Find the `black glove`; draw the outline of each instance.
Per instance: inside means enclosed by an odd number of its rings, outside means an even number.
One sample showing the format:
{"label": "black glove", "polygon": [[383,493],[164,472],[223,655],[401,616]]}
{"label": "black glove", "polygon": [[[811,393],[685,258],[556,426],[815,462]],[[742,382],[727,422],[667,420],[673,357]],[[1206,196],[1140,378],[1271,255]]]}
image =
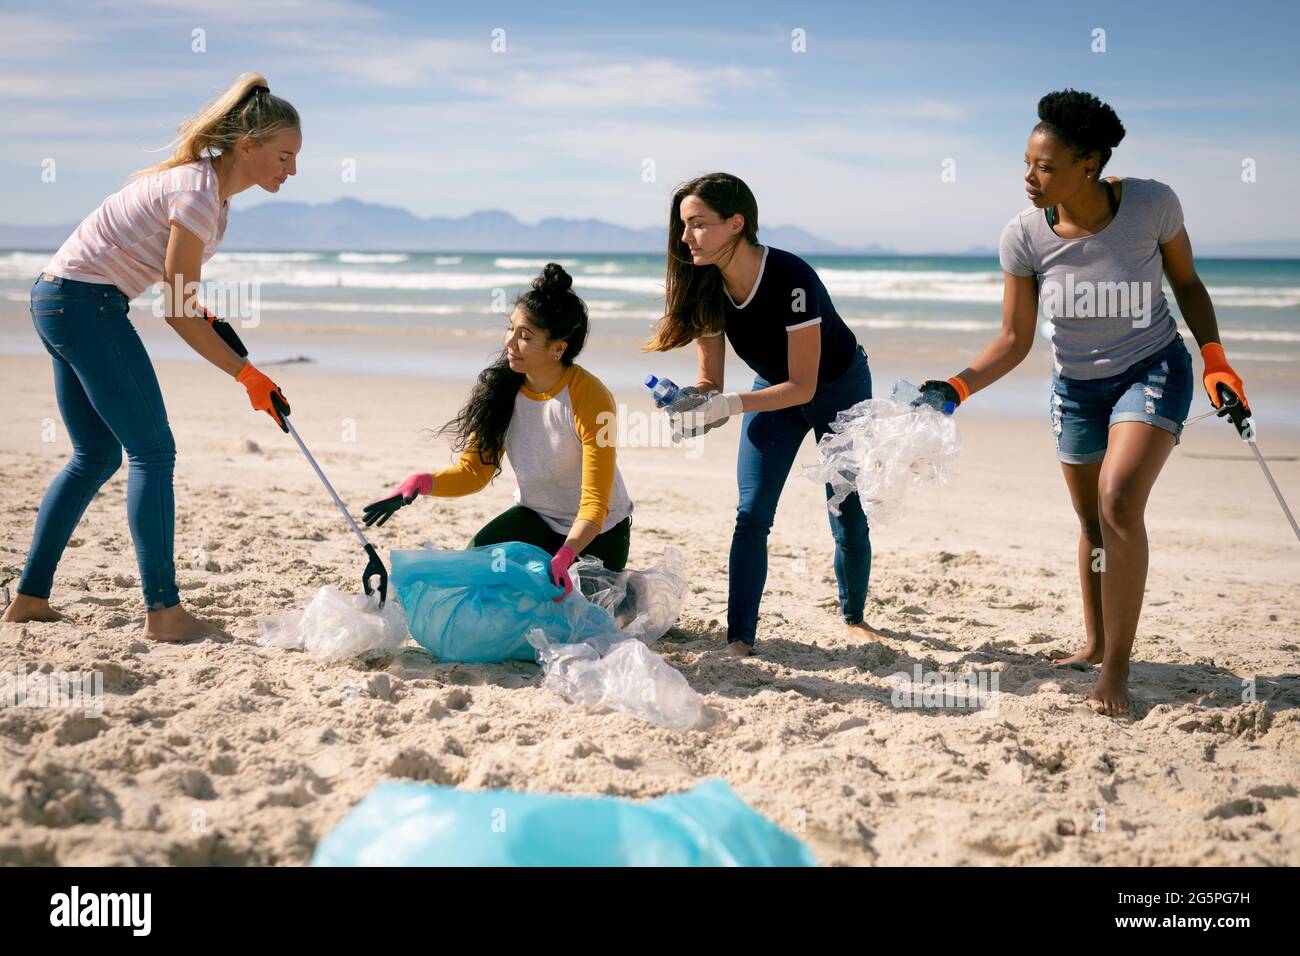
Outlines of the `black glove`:
{"label": "black glove", "polygon": [[415,500],[414,496],[408,499],[399,493],[370,503],[365,506],[363,517],[364,524],[369,527],[375,524],[382,526],[396,511]]}
{"label": "black glove", "polygon": [[365,507],[363,522],[368,526],[376,522],[382,526],[394,512],[404,506],[412,503],[421,494],[431,495],[433,488],[433,477],[425,471],[408,476],[401,484],[397,486],[389,497],[372,502]]}
{"label": "black glove", "polygon": [[919,388],[920,394],[909,404],[914,407],[926,404],[943,412],[945,403],[952,402],[954,407],[961,405],[961,398],[953,385],[946,381],[940,380],[925,380]]}

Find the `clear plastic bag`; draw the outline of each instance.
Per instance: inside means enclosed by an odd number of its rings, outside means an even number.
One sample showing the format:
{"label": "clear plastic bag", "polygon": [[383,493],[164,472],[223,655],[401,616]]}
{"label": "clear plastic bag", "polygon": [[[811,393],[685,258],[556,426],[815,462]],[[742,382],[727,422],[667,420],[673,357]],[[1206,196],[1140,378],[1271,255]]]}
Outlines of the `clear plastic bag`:
{"label": "clear plastic bag", "polygon": [[378,606],[378,595],[350,595],[329,586],[321,587],[301,611],[289,611],[258,619],[260,645],[305,651],[324,658],[373,657],[393,653],[405,640],[408,632],[402,609],[395,601],[389,601],[381,611]]}
{"label": "clear plastic bag", "polygon": [[581,797],[502,790],[466,790],[424,783],[387,781],[378,785],[317,844],[311,863],[320,866],[816,866],[815,858],[802,842],[753,809],[719,779],[705,779],[690,790],[641,802],[608,796]]}
{"label": "clear plastic bag", "polygon": [[[846,497],[856,491],[870,523],[877,526],[890,523],[903,512],[908,490],[923,485],[946,483],[962,445],[953,418],[925,405],[914,407],[905,402],[888,399],[868,399],[840,412],[818,444],[818,464],[804,467],[803,474],[813,481],[829,483],[833,491],[827,507],[837,516]],[[906,394],[901,382],[895,386],[895,394]]]}
{"label": "clear plastic bag", "polygon": [[561,591],[549,578],[550,555],[540,548],[517,541],[459,551],[427,549],[391,552],[391,579],[404,607],[412,637],[441,660],[469,662],[536,660],[543,666],[543,684],[584,708],[618,710],[676,730],[696,726],[703,714],[703,701],[681,674],[647,648],[676,621],[687,589],[683,558],[676,549],[666,549],[664,559],[648,570],[607,571],[598,559],[575,562],[574,589],[561,602],[554,599]]}
{"label": "clear plastic bag", "polygon": [[543,669],[543,684],[572,703],[592,711],[612,710],[638,717],[668,729],[686,730],[697,726],[704,717],[704,700],[689,684],[683,675],[637,639],[624,639],[604,649],[590,643],[552,645],[538,628],[528,632],[528,640],[534,646]]}
{"label": "clear plastic bag", "polygon": [[416,549],[391,551],[391,580],[405,610],[412,637],[440,660],[477,663],[535,659],[535,652],[525,636],[530,628],[540,628],[550,643],[565,644],[589,640],[604,648],[623,638],[608,611],[587,601],[576,588],[562,602],[554,599],[562,592],[549,578],[550,555],[541,548],[517,541],[463,550]]}
{"label": "clear plastic bag", "polygon": [[617,572],[606,569],[600,559],[590,556],[582,556],[569,570],[573,582],[587,600],[609,612],[623,635],[653,644],[671,628],[679,616],[688,588],[684,558],[677,548],[668,546],[661,560],[645,570],[627,569]]}

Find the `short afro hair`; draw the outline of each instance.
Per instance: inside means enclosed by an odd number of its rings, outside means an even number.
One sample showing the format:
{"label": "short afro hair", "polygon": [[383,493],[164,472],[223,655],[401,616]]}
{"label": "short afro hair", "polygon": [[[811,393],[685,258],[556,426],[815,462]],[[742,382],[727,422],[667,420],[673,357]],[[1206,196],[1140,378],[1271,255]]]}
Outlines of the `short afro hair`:
{"label": "short afro hair", "polygon": [[1076,160],[1095,151],[1100,154],[1098,174],[1109,161],[1113,148],[1119,145],[1126,133],[1114,109],[1088,92],[1066,89],[1045,94],[1038,103],[1037,112],[1040,121],[1034,128],[1035,132],[1044,131],[1064,143],[1074,152]]}

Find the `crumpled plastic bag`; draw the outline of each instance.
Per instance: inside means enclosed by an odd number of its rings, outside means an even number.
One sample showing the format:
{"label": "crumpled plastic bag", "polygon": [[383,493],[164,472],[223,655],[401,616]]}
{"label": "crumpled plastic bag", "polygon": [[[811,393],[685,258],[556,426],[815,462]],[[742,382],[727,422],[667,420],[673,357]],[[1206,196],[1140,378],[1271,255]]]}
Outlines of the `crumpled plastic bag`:
{"label": "crumpled plastic bag", "polygon": [[587,600],[609,612],[624,636],[653,644],[668,631],[678,619],[688,588],[684,557],[676,547],[667,546],[662,559],[646,570],[628,568],[618,572],[607,570],[600,559],[593,556],[583,556],[571,566],[570,573],[575,589],[579,589]]}
{"label": "crumpled plastic bag", "polygon": [[306,651],[322,658],[374,657],[393,653],[404,643],[408,632],[402,609],[395,601],[388,601],[382,611],[378,606],[378,595],[350,595],[330,586],[320,588],[301,611],[289,611],[258,619],[260,645]]}
{"label": "crumpled plastic bag", "polygon": [[538,659],[543,668],[543,684],[572,703],[594,712],[612,710],[640,718],[669,729],[688,730],[698,725],[704,717],[704,699],[689,685],[684,676],[637,638],[624,639],[603,651],[589,643],[558,645],[549,643],[540,628],[528,631],[528,640],[537,650]]}
{"label": "crumpled plastic bag", "polygon": [[870,524],[878,526],[890,523],[904,511],[909,490],[924,485],[938,485],[947,481],[962,444],[953,418],[925,405],[914,407],[905,402],[888,399],[867,399],[839,412],[817,445],[818,464],[804,467],[803,474],[813,481],[830,483],[832,491],[827,508],[838,516],[843,501],[856,491]]}
{"label": "crumpled plastic bag", "polygon": [[581,797],[502,790],[467,790],[408,781],[380,783],[317,843],[311,866],[816,866],[816,860],[805,844],[753,809],[721,779],[705,779],[690,790],[643,801],[604,796]]}
{"label": "crumpled plastic bag", "polygon": [[565,644],[588,640],[603,648],[624,639],[607,610],[587,601],[576,588],[562,602],[553,600],[562,592],[549,577],[551,554],[533,545],[514,541],[463,550],[416,549],[390,551],[391,569],[390,578],[403,605],[412,637],[441,661],[479,663],[537,659],[525,633],[532,628],[541,628],[550,643]]}
{"label": "crumpled plastic bag", "polygon": [[645,571],[609,572],[597,558],[575,562],[574,589],[559,603],[553,599],[562,592],[549,578],[550,555],[542,549],[519,541],[462,550],[417,549],[391,551],[391,579],[404,607],[412,637],[441,660],[466,662],[537,661],[543,666],[543,683],[574,703],[595,710],[613,709],[677,730],[696,726],[703,714],[703,701],[681,674],[646,647],[673,626],[687,590],[683,558],[676,549],[666,549],[664,559]]}

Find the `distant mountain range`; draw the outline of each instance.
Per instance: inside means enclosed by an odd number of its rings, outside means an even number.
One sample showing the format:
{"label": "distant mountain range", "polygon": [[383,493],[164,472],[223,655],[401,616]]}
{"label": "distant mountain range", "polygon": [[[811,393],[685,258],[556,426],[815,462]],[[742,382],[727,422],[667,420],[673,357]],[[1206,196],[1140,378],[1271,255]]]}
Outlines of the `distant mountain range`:
{"label": "distant mountain range", "polygon": [[[636,253],[663,253],[667,241],[664,227],[629,228],[597,219],[546,218],[534,224],[524,223],[503,210],[481,210],[462,217],[419,217],[406,210],[347,198],[327,203],[271,202],[232,212],[222,246],[223,250],[296,251],[429,252]],[[893,250],[879,246],[851,247],[825,240],[793,226],[762,227],[763,241],[802,254],[891,255]],[[76,227],[76,223],[53,226],[0,225],[0,248],[57,248]]]}
{"label": "distant mountain range", "polygon": [[[462,217],[419,217],[404,209],[345,198],[326,203],[270,202],[232,212],[222,248],[229,251],[292,251],[557,253],[664,253],[666,238],[662,225],[633,229],[597,219],[547,218],[530,225],[501,210],[481,210]],[[800,254],[888,256],[927,254],[903,253],[881,245],[850,246],[826,240],[794,226],[763,226],[761,241]],[[1300,258],[1300,240],[1286,240],[1216,243],[1199,238],[1195,247],[1201,256],[1272,258]],[[0,224],[0,248],[43,250],[60,247],[77,223],[40,226]],[[933,254],[997,258],[996,248],[989,246]]]}

